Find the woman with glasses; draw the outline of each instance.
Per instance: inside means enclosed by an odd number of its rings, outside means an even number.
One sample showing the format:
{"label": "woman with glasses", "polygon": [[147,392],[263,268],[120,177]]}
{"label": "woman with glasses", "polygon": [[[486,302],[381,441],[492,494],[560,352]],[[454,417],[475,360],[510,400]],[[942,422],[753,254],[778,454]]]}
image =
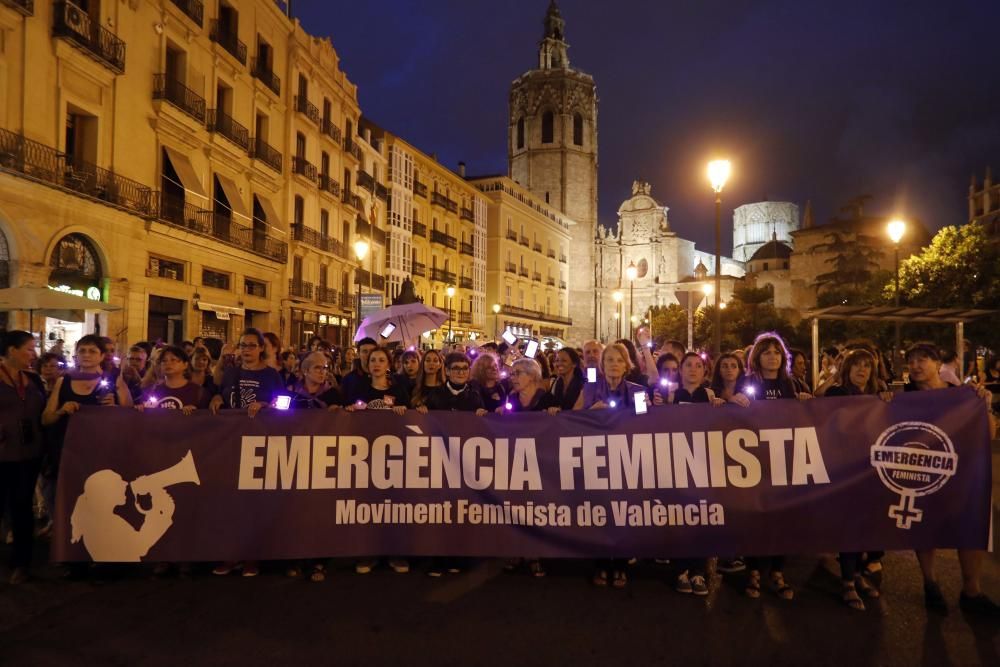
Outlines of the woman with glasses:
{"label": "woman with glasses", "polygon": [[241,335],[239,345],[239,365],[233,360],[227,360],[228,366],[224,368],[221,380],[221,393],[211,399],[210,408],[215,415],[220,408],[233,409],[246,409],[249,417],[253,418],[259,410],[270,405],[274,399],[275,395],[281,392],[283,387],[280,375],[276,369],[268,365],[268,359],[265,351],[266,339],[260,331],[254,328],[248,328]]}
{"label": "woman with glasses", "polygon": [[286,388],[292,393],[290,408],[301,409],[313,408],[334,410],[339,408],[342,402],[342,397],[338,388],[330,382],[330,363],[328,357],[324,352],[317,351],[308,354],[300,364],[302,379],[298,381],[293,380]]}
{"label": "woman with glasses", "polygon": [[162,408],[179,410],[188,415],[199,409],[206,408],[209,400],[201,386],[189,379],[188,374],[190,363],[188,355],[179,346],[168,346],[163,348],[158,358],[158,363],[161,369],[162,382],[145,391],[135,408],[141,412],[146,408]]}
{"label": "woman with glasses", "polygon": [[471,379],[475,384],[481,396],[484,408],[489,412],[494,412],[506,402],[507,391],[500,379],[499,363],[495,354],[488,352],[483,352],[474,361],[471,368]]}

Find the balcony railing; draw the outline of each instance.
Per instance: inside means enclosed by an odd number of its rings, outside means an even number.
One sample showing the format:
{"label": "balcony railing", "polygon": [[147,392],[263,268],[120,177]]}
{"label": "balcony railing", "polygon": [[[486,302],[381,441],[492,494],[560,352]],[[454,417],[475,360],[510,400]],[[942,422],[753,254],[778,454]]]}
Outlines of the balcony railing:
{"label": "balcony railing", "polygon": [[289,296],[295,298],[310,300],[313,298],[314,283],[293,279],[289,279]]}
{"label": "balcony railing", "polygon": [[34,12],[34,4],[33,0],[0,0],[4,4],[25,16],[33,16]]}
{"label": "balcony railing", "polygon": [[374,190],[374,179],[372,175],[363,170],[358,170],[356,182],[359,187],[369,190],[370,192]]}
{"label": "balcony railing", "polygon": [[554,250],[550,249],[549,249],[547,253],[547,257],[550,259],[556,259],[556,255]]}
{"label": "balcony railing", "polygon": [[252,140],[251,145],[250,156],[265,163],[276,171],[280,173],[282,169],[283,156],[279,151],[268,144],[262,138],[258,137]]}
{"label": "balcony railing", "polygon": [[539,284],[542,280],[542,276],[540,272],[533,272],[532,276],[532,280],[535,282],[539,282]]}
{"label": "balcony railing", "polygon": [[344,136],[344,151],[360,163],[362,160],[362,152],[360,146],[349,136]]}
{"label": "balcony railing", "polygon": [[355,222],[355,234],[363,236],[370,237],[372,232],[372,227],[369,221],[362,216],[358,215]]}
{"label": "balcony railing", "polygon": [[148,217],[155,215],[156,207],[155,197],[151,188],[110,171],[80,160],[76,160],[53,148],[0,128],[0,169],[8,170],[65,190]]}
{"label": "balcony railing", "polygon": [[472,243],[464,241],[460,242],[460,252],[465,255],[474,256],[474,247]]}
{"label": "balcony railing", "polygon": [[555,279],[551,277],[547,278],[547,285],[551,287],[554,287],[556,283]]}
{"label": "balcony railing", "polygon": [[339,297],[338,290],[329,287],[319,286],[316,290],[316,299],[318,303],[335,304],[339,303]]}
{"label": "balcony railing", "polygon": [[354,295],[345,292],[341,292],[339,296],[339,304],[341,308],[347,310],[351,310],[355,308],[355,302]]}
{"label": "balcony railing", "polygon": [[456,274],[452,272],[437,268],[431,268],[431,280],[433,281],[447,283],[447,284],[454,285],[456,281]]}
{"label": "balcony railing", "polygon": [[259,59],[255,58],[252,65],[252,75],[259,80],[268,88],[277,95],[281,95],[281,80],[269,67],[267,63],[262,63]]}
{"label": "balcony railing", "polygon": [[319,177],[319,188],[335,197],[339,198],[341,194],[341,187],[338,181],[335,180],[326,174],[321,174]]}
{"label": "balcony railing", "polygon": [[210,34],[210,39],[218,44],[225,50],[238,60],[242,65],[246,65],[247,61],[247,49],[246,44],[239,40],[237,35],[233,32],[231,27],[222,23],[216,18],[212,23]]}
{"label": "balcony railing", "polygon": [[160,194],[158,205],[158,218],[164,222],[204,236],[213,238],[227,244],[283,263],[287,261],[287,244],[268,235],[264,232],[236,223],[226,216],[218,215],[209,210],[200,209],[182,200]]}
{"label": "balcony railing", "polygon": [[515,241],[515,243],[518,239],[518,236],[516,232],[509,230],[506,233],[506,237],[508,240]]}
{"label": "balcony railing", "polygon": [[512,262],[505,262],[505,270],[507,273],[516,274],[517,272],[517,265]]}
{"label": "balcony railing", "polygon": [[520,267],[519,270],[519,275],[524,278],[528,278],[529,276],[529,272],[527,268],[525,267]]}
{"label": "balcony railing", "polygon": [[377,182],[376,181],[374,193],[376,197],[386,202],[389,198],[389,194],[388,190],[385,185]]}
{"label": "balcony railing", "polygon": [[421,183],[414,178],[413,185],[413,192],[417,195],[426,198],[428,197],[428,188],[426,184]]}
{"label": "balcony railing", "polygon": [[125,42],[92,20],[87,11],[66,0],[56,0],[53,4],[53,36],[66,39],[93,58],[118,74],[125,73]]}
{"label": "balcony railing", "polygon": [[460,211],[460,216],[461,218],[470,222],[474,222],[474,210],[462,207]]}
{"label": "balcony railing", "polygon": [[346,259],[346,252],[344,244],[339,240],[329,236],[325,235],[318,231],[300,224],[291,224],[292,239],[296,241],[305,243],[313,247],[324,251],[333,253],[341,257]]}
{"label": "balcony railing", "polygon": [[355,276],[354,283],[359,284],[364,286],[368,286],[370,281],[371,275],[369,271],[360,267],[355,269]]}
{"label": "balcony railing", "polygon": [[204,16],[203,4],[198,0],[172,0],[172,3],[197,24],[199,28],[203,26],[203,14]]}
{"label": "balcony railing", "polygon": [[340,128],[335,125],[330,119],[327,118],[322,120],[321,131],[335,142],[339,144],[342,140],[342,134]]}
{"label": "balcony railing", "polygon": [[320,113],[318,108],[314,105],[304,96],[296,95],[294,98],[294,104],[295,110],[304,115],[310,120],[317,125],[320,125]]}
{"label": "balcony railing", "polygon": [[562,263],[567,263],[567,258],[565,254],[561,254],[559,260]]}
{"label": "balcony railing", "polygon": [[530,245],[530,241],[528,237],[523,235],[519,237],[519,244],[525,247],[529,247]]}
{"label": "balcony railing", "polygon": [[533,247],[534,252],[536,252],[540,254],[543,252],[543,247],[541,243],[534,242]]}
{"label": "balcony railing", "polygon": [[412,261],[412,275],[426,277],[426,265],[420,262]]}
{"label": "balcony railing", "polygon": [[565,289],[567,288],[567,284],[566,281],[562,281],[562,279],[559,284],[560,289]]}
{"label": "balcony railing", "polygon": [[292,160],[293,173],[301,175],[311,181],[315,182],[317,179],[317,170],[315,166],[302,157],[294,156]]}
{"label": "balcony railing", "polygon": [[457,240],[456,238],[438,230],[431,230],[431,234],[430,238],[431,242],[440,244],[452,249],[457,249]]}
{"label": "balcony railing", "polygon": [[425,224],[414,221],[412,229],[413,231],[413,235],[422,237],[427,238],[427,228]]}
{"label": "balcony railing", "polygon": [[458,320],[459,324],[470,325],[472,322],[472,315],[473,315],[471,311],[460,311],[458,314]]}
{"label": "balcony railing", "polygon": [[182,83],[171,78],[165,73],[154,74],[154,81],[153,100],[160,99],[165,100],[182,111],[201,123],[206,123],[206,100]]}
{"label": "balcony railing", "polygon": [[458,213],[458,204],[454,201],[450,199],[438,192],[433,192],[431,195],[431,204],[440,206],[453,213]]}
{"label": "balcony railing", "polygon": [[547,314],[541,311],[536,311],[503,304],[500,311],[504,314],[522,318],[539,320],[568,325],[572,325],[572,319],[556,315]]}
{"label": "balcony railing", "polygon": [[469,289],[469,290],[473,289],[473,279],[468,276],[461,276],[459,280],[459,287],[463,289]]}
{"label": "balcony railing", "polygon": [[358,211],[362,210],[361,198],[355,194],[350,190],[346,189],[342,189],[342,202]]}
{"label": "balcony railing", "polygon": [[219,109],[209,109],[207,119],[207,126],[209,131],[216,132],[220,134],[244,150],[249,150],[250,145],[249,136],[249,130]]}
{"label": "balcony railing", "polygon": [[371,285],[372,289],[375,289],[380,291],[384,291],[385,287],[385,277],[382,275],[373,273],[371,277],[372,280]]}

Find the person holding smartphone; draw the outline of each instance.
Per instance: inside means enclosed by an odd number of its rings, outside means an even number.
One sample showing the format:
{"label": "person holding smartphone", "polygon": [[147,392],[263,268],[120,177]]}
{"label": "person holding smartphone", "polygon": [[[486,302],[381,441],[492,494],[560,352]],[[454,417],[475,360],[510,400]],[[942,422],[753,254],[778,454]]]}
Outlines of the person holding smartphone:
{"label": "person holding smartphone", "polygon": [[209,407],[213,414],[217,414],[220,408],[231,409],[246,409],[249,417],[253,418],[262,409],[270,405],[277,393],[281,392],[283,387],[280,375],[277,370],[268,364],[265,349],[266,342],[263,334],[256,328],[247,328],[241,335],[239,345],[240,354],[239,364],[225,368],[221,380],[221,393],[212,398]]}
{"label": "person holding smartphone", "polygon": [[158,362],[161,368],[162,382],[147,390],[140,398],[135,407],[141,412],[146,408],[160,408],[180,410],[186,415],[192,414],[195,410],[206,408],[210,399],[201,386],[189,379],[190,360],[182,348],[173,345],[164,347],[158,357]]}

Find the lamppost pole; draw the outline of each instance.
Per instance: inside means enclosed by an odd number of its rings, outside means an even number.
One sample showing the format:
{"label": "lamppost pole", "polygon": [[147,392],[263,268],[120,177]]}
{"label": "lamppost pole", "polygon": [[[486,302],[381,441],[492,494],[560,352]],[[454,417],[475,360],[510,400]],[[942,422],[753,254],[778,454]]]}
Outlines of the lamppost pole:
{"label": "lamppost pole", "polygon": [[622,318],[623,298],[623,294],[620,290],[616,290],[612,295],[613,299],[616,303],[617,308],[616,309],[615,318],[617,321],[617,338],[620,339],[622,335],[622,326],[621,322]]}
{"label": "lamppost pole", "polygon": [[[369,250],[369,244],[362,238],[354,243],[354,249],[356,257],[358,261],[358,271],[362,270],[363,261]],[[361,320],[361,303],[360,299],[361,293],[361,281],[359,276],[356,280],[357,286],[357,329],[360,330]],[[369,275],[369,281],[371,280]]]}
{"label": "lamppost pole", "polygon": [[715,267],[714,288],[715,294],[714,305],[713,354],[716,358],[721,352],[721,310],[720,306],[721,290],[721,193],[730,173],[730,164],[728,160],[717,160],[710,163],[708,167],[708,174],[712,187],[716,194],[715,203]]}
{"label": "lamppost pole", "polygon": [[455,287],[450,285],[445,289],[448,297],[448,341],[453,342],[452,321],[452,303],[455,292]]}
{"label": "lamppost pole", "polygon": [[629,327],[630,339],[634,341],[635,335],[635,329],[633,320],[634,316],[634,283],[637,276],[637,267],[635,266],[634,261],[630,261],[629,265],[626,269],[626,276],[630,283],[629,317]]}
{"label": "lamppost pole", "polygon": [[[906,230],[906,223],[902,220],[897,219],[889,222],[887,229],[888,234],[894,245],[895,274],[894,297],[894,304],[898,309],[900,305],[900,282],[899,259],[899,247],[900,241]],[[893,370],[896,371],[896,367],[899,362],[899,357],[901,345],[901,325],[897,314],[894,323],[894,339],[893,362]]]}
{"label": "lamppost pole", "polygon": [[492,307],[494,314],[494,341],[499,341],[498,334],[498,318],[501,307],[499,303],[495,303]]}

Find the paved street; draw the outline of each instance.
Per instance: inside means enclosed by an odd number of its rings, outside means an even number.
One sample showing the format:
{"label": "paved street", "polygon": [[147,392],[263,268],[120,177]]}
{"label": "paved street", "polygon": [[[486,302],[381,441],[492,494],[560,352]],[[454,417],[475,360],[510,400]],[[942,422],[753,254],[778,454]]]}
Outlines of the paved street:
{"label": "paved street", "polygon": [[[191,578],[152,579],[146,570],[127,569],[120,577],[102,583],[61,581],[53,569],[43,569],[38,580],[15,589],[4,585],[0,597],[0,663],[15,665],[119,664],[140,665],[263,664],[553,665],[732,664],[805,665],[1000,665],[1000,622],[966,618],[957,608],[959,574],[954,552],[941,559],[940,579],[952,609],[947,617],[929,617],[923,607],[916,561],[910,553],[888,555],[883,597],[860,614],[841,605],[830,559],[794,558],[788,573],[799,594],[790,604],[766,593],[758,602],[742,597],[736,575],[716,579],[708,599],[677,595],[668,584],[671,566],[643,563],[632,570],[632,583],[625,591],[594,589],[588,581],[586,563],[553,563],[546,579],[506,573],[496,562],[484,563],[468,574],[435,580],[418,573],[399,576],[384,568],[368,576],[355,576],[348,562],[338,563],[332,577],[320,584],[288,579],[275,569],[254,580],[197,573]],[[996,600],[1000,595],[1000,560],[991,554],[983,584]]]}

